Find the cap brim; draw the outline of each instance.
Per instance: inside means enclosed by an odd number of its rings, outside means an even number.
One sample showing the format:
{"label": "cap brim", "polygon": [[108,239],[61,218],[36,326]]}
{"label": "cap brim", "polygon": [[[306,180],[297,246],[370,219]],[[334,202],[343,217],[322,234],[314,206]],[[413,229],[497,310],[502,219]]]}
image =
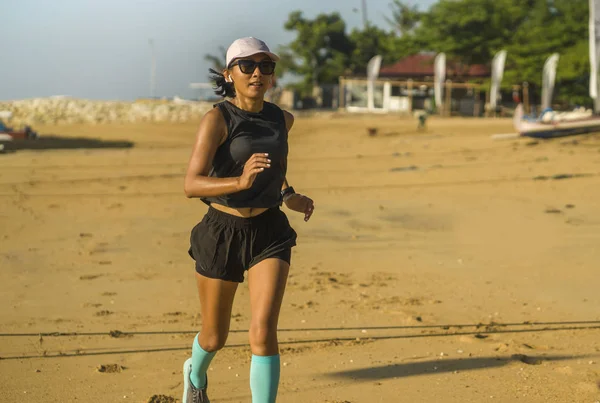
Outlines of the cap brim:
{"label": "cap brim", "polygon": [[262,53],[268,55],[271,60],[276,62],[280,60],[279,56],[274,53],[270,52],[262,51],[247,51],[249,52],[244,52],[238,55],[232,59],[229,63],[230,66],[233,61],[234,61],[241,58],[248,57],[258,54]]}

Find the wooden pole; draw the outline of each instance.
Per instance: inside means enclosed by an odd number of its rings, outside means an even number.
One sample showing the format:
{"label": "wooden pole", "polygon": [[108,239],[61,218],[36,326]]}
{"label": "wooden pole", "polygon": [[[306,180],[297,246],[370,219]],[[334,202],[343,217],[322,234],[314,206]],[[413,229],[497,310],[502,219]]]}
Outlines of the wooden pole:
{"label": "wooden pole", "polygon": [[474,107],[474,117],[479,117],[480,113],[480,89],[478,88],[476,88],[474,94],[474,102],[475,100]]}
{"label": "wooden pole", "polygon": [[446,116],[451,116],[451,102],[452,82],[449,78],[447,81],[446,79],[446,90],[445,109],[444,107]]}
{"label": "wooden pole", "polygon": [[530,113],[529,96],[529,86],[528,82],[524,82],[523,85],[523,100],[525,111],[528,115]]}
{"label": "wooden pole", "polygon": [[408,110],[409,114],[412,114],[413,108],[413,80],[411,79],[409,79],[407,84],[408,84],[407,88],[408,92]]}
{"label": "wooden pole", "polygon": [[344,77],[340,77],[339,82],[339,86],[338,95],[339,99],[338,104],[338,110],[339,110],[345,106],[344,103],[345,85],[345,81]]}

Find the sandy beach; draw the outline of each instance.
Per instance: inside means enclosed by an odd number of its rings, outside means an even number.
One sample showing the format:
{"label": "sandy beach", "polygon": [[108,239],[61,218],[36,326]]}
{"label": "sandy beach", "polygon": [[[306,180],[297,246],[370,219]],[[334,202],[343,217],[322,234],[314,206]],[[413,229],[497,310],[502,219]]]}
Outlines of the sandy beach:
{"label": "sandy beach", "polygon": [[[489,135],[513,131],[510,119],[430,118],[427,131],[417,131],[415,119],[390,116],[325,114],[298,118],[290,135],[289,180],[297,191],[313,197],[317,210],[309,223],[288,210],[288,217],[299,235],[280,321],[282,373],[278,402],[336,403],[441,402],[599,402],[600,394],[600,134],[541,141],[525,138],[495,141]],[[190,231],[207,210],[202,202],[184,197],[183,178],[198,123],[152,124],[36,126],[40,134],[132,143],[132,147],[59,150],[21,150],[0,155],[0,402],[179,402],[182,389],[181,368],[201,323],[193,262],[187,254]],[[250,402],[248,327],[250,315],[247,284],[238,289],[227,347],[218,353],[209,371],[211,402]],[[368,128],[377,128],[377,136],[368,136]]]}

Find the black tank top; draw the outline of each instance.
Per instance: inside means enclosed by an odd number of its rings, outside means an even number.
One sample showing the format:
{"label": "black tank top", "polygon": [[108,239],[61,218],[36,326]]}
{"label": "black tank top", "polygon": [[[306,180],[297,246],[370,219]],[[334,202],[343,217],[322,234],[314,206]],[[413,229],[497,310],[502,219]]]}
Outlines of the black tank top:
{"label": "black tank top", "polygon": [[215,154],[209,176],[218,178],[237,177],[241,176],[244,165],[253,153],[268,153],[271,161],[271,167],[258,174],[251,188],[246,190],[222,196],[201,198],[206,204],[215,203],[234,208],[252,207],[257,208],[270,208],[280,204],[281,191],[287,168],[288,142],[288,134],[283,111],[277,106],[265,101],[261,112],[255,113],[242,110],[227,100],[214,105],[219,108],[227,124],[227,138],[224,143],[220,145]]}

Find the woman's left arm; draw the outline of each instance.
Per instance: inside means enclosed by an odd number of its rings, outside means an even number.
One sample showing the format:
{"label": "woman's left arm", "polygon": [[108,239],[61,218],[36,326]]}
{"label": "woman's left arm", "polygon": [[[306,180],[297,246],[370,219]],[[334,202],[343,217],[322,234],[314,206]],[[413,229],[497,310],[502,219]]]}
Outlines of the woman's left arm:
{"label": "woman's left arm", "polygon": [[[312,215],[314,211],[314,201],[307,196],[297,193],[293,193],[286,196],[284,200],[287,207],[291,210],[299,212],[305,214],[304,220],[308,221]],[[294,116],[290,113],[286,111],[283,111],[285,117],[286,127],[288,132],[290,131],[294,123]],[[286,178],[284,178],[284,182],[282,186],[282,191],[290,186],[289,185]]]}

